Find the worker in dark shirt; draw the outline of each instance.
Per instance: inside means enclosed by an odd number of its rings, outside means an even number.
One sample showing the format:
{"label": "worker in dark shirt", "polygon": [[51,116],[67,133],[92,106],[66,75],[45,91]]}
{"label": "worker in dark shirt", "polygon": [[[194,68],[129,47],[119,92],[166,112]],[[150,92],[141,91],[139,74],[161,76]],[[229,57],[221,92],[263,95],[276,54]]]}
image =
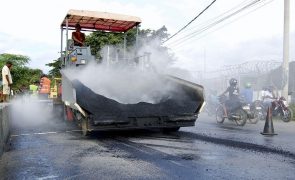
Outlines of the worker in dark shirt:
{"label": "worker in dark shirt", "polygon": [[80,24],[76,24],[75,26],[76,30],[75,32],[72,32],[72,38],[74,42],[74,46],[84,46],[85,38],[85,34],[81,32],[81,28]]}

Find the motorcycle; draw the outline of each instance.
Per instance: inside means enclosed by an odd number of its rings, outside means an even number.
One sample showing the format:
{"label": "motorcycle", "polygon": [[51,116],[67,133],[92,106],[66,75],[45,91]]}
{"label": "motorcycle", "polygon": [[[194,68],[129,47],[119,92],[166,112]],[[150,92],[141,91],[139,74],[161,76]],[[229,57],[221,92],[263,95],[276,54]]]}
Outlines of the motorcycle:
{"label": "motorcycle", "polygon": [[245,105],[244,108],[246,110],[248,117],[248,121],[252,124],[257,124],[259,120],[263,118],[264,114],[263,116],[262,108],[259,103],[260,102],[255,101],[250,104]]}
{"label": "motorcycle", "polygon": [[239,126],[243,126],[245,125],[248,118],[247,109],[247,108],[243,102],[241,101],[233,107],[227,107],[225,104],[226,100],[227,102],[227,97],[224,95],[220,95],[219,98],[220,105],[218,107],[216,111],[216,119],[218,123],[223,123],[226,117],[229,120],[234,121]]}
{"label": "motorcycle", "polygon": [[[285,98],[284,97],[280,97],[280,98],[273,101],[272,104],[272,116],[275,117],[280,117],[282,121],[287,122],[289,122],[293,117],[293,111],[288,106],[288,104]],[[263,102],[259,101],[259,107],[260,105],[263,116],[262,114],[261,120],[265,120],[266,119],[267,111],[267,106],[266,108],[263,104]]]}

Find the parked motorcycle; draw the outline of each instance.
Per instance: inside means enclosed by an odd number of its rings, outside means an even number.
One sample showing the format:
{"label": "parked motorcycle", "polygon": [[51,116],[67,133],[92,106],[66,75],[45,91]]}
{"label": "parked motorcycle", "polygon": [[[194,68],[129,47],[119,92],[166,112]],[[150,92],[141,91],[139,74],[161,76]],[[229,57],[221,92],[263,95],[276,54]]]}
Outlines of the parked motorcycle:
{"label": "parked motorcycle", "polygon": [[[293,115],[293,111],[288,106],[288,104],[285,98],[284,97],[280,97],[280,98],[273,101],[272,104],[272,116],[275,117],[281,117],[279,118],[285,122],[289,122],[292,119]],[[262,112],[261,120],[265,120],[266,119],[267,111],[267,107],[264,106],[262,101],[258,101],[258,103],[261,108],[261,114]]]}
{"label": "parked motorcycle", "polygon": [[224,95],[220,95],[219,98],[220,105],[218,107],[216,111],[216,119],[218,123],[223,123],[226,117],[229,120],[234,121],[239,126],[243,126],[245,125],[248,118],[248,115],[246,109],[247,109],[244,103],[240,102],[232,107],[227,107],[225,104],[227,97]]}

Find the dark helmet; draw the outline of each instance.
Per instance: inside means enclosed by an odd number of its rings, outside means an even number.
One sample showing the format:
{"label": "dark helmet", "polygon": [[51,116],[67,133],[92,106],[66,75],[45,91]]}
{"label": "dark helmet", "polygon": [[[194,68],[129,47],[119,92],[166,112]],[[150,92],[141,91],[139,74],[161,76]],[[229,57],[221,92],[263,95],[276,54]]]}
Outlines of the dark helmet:
{"label": "dark helmet", "polygon": [[233,78],[232,77],[229,81],[230,86],[234,86],[237,85],[238,82],[237,79]]}

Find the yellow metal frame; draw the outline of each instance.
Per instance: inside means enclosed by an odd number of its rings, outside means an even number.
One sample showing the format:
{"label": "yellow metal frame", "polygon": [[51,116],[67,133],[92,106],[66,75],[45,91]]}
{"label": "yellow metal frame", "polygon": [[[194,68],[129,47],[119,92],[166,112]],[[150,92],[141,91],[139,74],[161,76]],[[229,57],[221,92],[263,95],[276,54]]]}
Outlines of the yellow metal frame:
{"label": "yellow metal frame", "polygon": [[54,83],[53,88],[50,88],[50,92],[49,97],[51,99],[56,99],[58,96],[58,89],[57,82],[60,82],[61,80],[61,78],[54,78]]}

